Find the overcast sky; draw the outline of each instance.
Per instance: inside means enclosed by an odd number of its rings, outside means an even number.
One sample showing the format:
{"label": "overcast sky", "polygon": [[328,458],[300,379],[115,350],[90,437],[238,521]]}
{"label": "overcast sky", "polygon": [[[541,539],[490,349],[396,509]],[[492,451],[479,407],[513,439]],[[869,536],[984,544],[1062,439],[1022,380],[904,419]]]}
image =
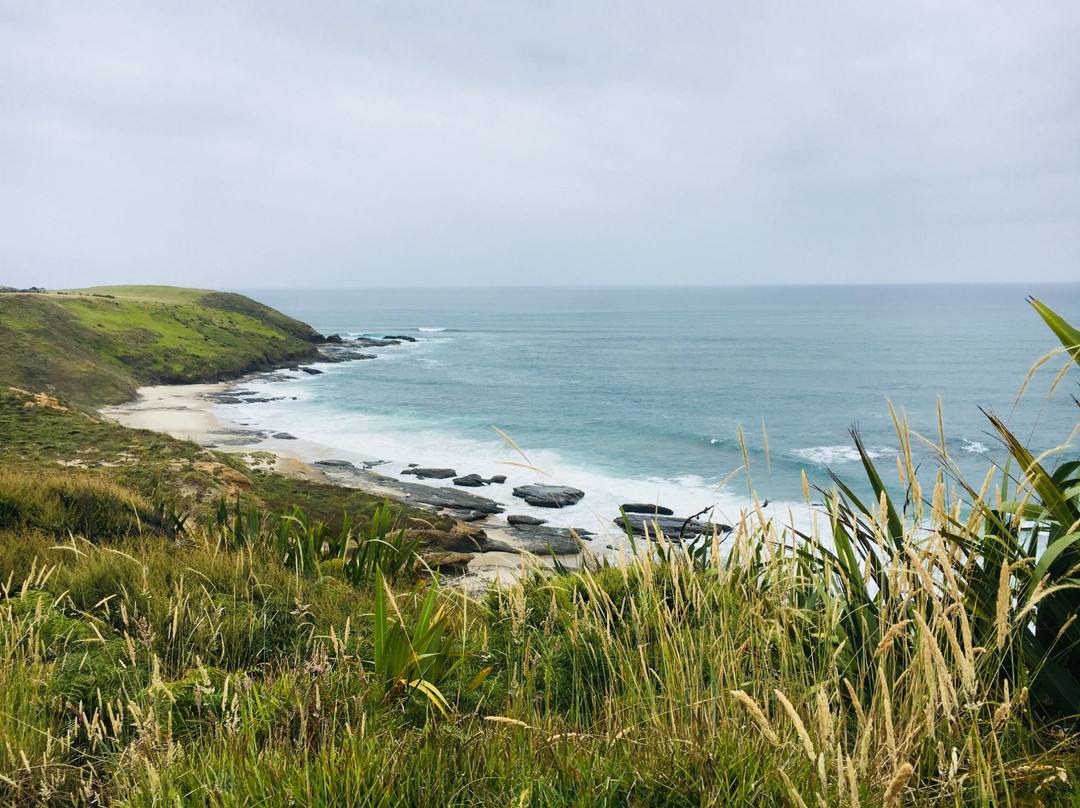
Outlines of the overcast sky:
{"label": "overcast sky", "polygon": [[142,282],[213,287],[799,283],[1080,280],[1080,1],[910,2],[413,2],[48,2],[0,0],[0,284],[62,286]]}

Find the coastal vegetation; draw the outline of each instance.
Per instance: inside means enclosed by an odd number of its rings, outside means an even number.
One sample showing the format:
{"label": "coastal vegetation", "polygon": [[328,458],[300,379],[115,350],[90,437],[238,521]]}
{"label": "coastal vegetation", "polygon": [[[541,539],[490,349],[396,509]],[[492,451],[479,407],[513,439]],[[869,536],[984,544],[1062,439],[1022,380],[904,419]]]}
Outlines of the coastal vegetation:
{"label": "coastal vegetation", "polygon": [[239,294],[154,286],[116,286],[54,292],[0,293],[0,377],[7,385],[61,397],[77,407],[94,408],[127,400],[140,385],[209,381],[238,376],[243,373],[316,356],[316,345],[323,337],[308,326]]}
{"label": "coastal vegetation", "polygon": [[[526,805],[1029,806],[1080,805],[1080,650],[1080,465],[1071,446],[1033,457],[1000,419],[987,418],[1013,460],[978,481],[964,481],[949,458],[945,430],[926,441],[938,448],[941,471],[926,487],[911,458],[914,437],[894,412],[901,452],[895,472],[879,469],[853,433],[874,498],[861,498],[839,480],[824,492],[816,530],[799,534],[750,507],[736,525],[690,548],[670,540],[637,540],[630,556],[548,574],[537,571],[474,600],[416,559],[415,513],[345,488],[285,479],[186,442],[107,424],[26,387],[0,394],[0,801],[13,804],[210,805]],[[1070,362],[1080,363],[1080,332],[1035,301]],[[1050,406],[1075,406],[1061,395]]]}

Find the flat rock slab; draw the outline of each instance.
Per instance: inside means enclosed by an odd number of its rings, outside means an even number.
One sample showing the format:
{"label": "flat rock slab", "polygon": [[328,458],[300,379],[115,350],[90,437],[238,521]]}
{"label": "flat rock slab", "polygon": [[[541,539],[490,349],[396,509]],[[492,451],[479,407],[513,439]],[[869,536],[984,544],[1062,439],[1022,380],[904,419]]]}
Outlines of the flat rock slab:
{"label": "flat rock slab", "polygon": [[472,510],[455,510],[448,512],[450,516],[462,522],[470,523],[482,520],[486,518],[488,514],[480,511]]}
{"label": "flat rock slab", "polygon": [[[333,345],[319,347],[321,362],[338,363],[343,362],[363,360],[369,360],[378,358],[376,354],[365,353],[358,350],[354,347]],[[399,344],[395,342],[389,344]]]}
{"label": "flat rock slab", "polygon": [[405,475],[411,475],[415,476],[419,479],[447,479],[458,476],[456,470],[448,468],[432,468],[410,467],[401,471],[400,474]]}
{"label": "flat rock slab", "polygon": [[[722,533],[730,532],[732,528],[728,525],[691,520],[675,517],[655,517],[642,514],[626,513],[626,520],[634,534],[643,536],[647,524],[650,537],[655,539],[657,528],[669,540],[677,541],[682,540],[686,541],[694,539],[702,535],[711,535],[713,528]],[[617,525],[625,528],[624,519],[620,516],[612,521]]]}
{"label": "flat rock slab", "polygon": [[365,337],[357,337],[342,343],[344,344],[357,347],[387,347],[400,345],[401,339],[394,337],[377,338]]}
{"label": "flat rock slab", "polygon": [[314,465],[318,465],[327,468],[355,469],[355,465],[350,461],[334,459],[330,459],[326,460],[315,461]]}
{"label": "flat rock slab", "polygon": [[575,555],[581,552],[582,548],[577,536],[583,537],[590,535],[588,531],[574,529],[531,525],[513,526],[508,532],[520,550],[539,556],[546,556],[552,554],[559,556]]}
{"label": "flat rock slab", "polygon": [[629,514],[645,514],[657,516],[674,516],[674,510],[663,506],[644,503],[628,503],[620,506],[621,510]]}
{"label": "flat rock slab", "polygon": [[327,461],[316,461],[315,465],[323,470],[332,480],[348,486],[375,491],[406,501],[410,504],[436,510],[445,509],[456,511],[476,511],[486,514],[501,513],[504,509],[500,504],[492,500],[462,491],[449,488],[438,488],[417,483],[406,482],[368,470],[362,470],[347,461],[331,460]]}
{"label": "flat rock slab", "polygon": [[533,516],[516,514],[506,516],[508,524],[512,526],[539,526],[545,524],[547,520],[542,519]]}
{"label": "flat rock slab", "polygon": [[584,497],[584,492],[579,489],[565,486],[533,484],[514,488],[513,495],[524,499],[527,504],[537,507],[558,508],[567,507],[575,504]]}

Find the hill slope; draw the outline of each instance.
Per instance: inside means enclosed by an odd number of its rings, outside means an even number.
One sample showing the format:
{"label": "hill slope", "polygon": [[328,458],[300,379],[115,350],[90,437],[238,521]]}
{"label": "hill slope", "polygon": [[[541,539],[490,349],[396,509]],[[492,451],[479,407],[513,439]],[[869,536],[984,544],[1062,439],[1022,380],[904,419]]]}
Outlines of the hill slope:
{"label": "hill slope", "polygon": [[82,408],[92,408],[129,399],[139,385],[211,381],[318,355],[315,345],[324,339],[309,326],[242,295],[203,290],[153,286],[119,286],[44,293],[0,293],[0,382],[23,389],[52,393]]}

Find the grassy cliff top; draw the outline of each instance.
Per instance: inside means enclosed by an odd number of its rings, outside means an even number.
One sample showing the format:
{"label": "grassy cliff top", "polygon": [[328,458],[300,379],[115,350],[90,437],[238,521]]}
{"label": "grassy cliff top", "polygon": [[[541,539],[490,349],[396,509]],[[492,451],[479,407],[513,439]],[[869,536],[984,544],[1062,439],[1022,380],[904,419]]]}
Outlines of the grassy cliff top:
{"label": "grassy cliff top", "polygon": [[85,409],[130,399],[136,388],[145,384],[211,381],[314,356],[322,336],[309,326],[240,294],[160,286],[108,286],[50,292],[0,294],[0,382],[35,392],[49,392]]}

